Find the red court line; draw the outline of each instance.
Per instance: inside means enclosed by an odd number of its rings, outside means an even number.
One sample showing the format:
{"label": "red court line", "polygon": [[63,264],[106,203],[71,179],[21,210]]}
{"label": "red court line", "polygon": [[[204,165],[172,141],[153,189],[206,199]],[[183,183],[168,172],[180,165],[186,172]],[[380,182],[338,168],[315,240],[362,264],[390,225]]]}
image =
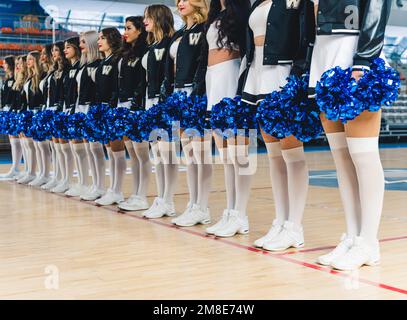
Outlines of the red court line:
{"label": "red court line", "polygon": [[[153,220],[133,215],[125,215],[128,217],[159,225],[203,238],[223,243],[237,248],[242,249],[266,256],[295,264],[304,267],[334,275],[344,278],[348,278],[350,273],[336,271],[328,267],[325,267],[299,260],[289,257],[285,254],[275,254],[249,246],[237,243],[229,240],[208,235],[205,233],[178,227],[172,224],[170,224],[157,220]],[[357,277],[357,281],[377,288],[381,288],[390,291],[407,295],[407,290],[362,278]],[[55,194],[55,195],[89,205],[102,208],[102,209],[120,214],[126,214],[115,207],[101,207],[95,204],[75,198],[71,198],[60,194]],[[407,238],[407,236],[384,239],[381,241],[392,241]]]}

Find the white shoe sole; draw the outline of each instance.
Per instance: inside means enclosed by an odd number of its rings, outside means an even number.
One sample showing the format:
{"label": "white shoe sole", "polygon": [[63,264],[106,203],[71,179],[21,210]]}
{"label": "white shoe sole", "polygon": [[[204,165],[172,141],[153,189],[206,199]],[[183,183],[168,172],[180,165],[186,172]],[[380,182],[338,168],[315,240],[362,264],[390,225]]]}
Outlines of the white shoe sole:
{"label": "white shoe sole", "polygon": [[146,210],[150,207],[148,206],[143,207],[139,206],[127,206],[122,204],[122,205],[117,206],[119,207],[119,209],[126,211],[137,211]]}
{"label": "white shoe sole", "polygon": [[331,266],[333,269],[341,271],[352,271],[357,270],[364,266],[376,266],[380,265],[380,260],[376,260],[378,261],[368,262],[367,262],[361,265],[361,266],[352,267],[344,268],[346,267],[336,266],[333,263]]}
{"label": "white shoe sole", "polygon": [[237,231],[238,232],[227,234],[219,234],[215,233],[214,235],[218,237],[226,238],[227,237],[232,237],[236,235],[236,234],[243,235],[247,235],[249,233],[249,229],[241,229]]}
{"label": "white shoe sole", "polygon": [[303,248],[305,244],[303,243],[299,244],[295,244],[288,247],[274,248],[267,248],[267,246],[264,246],[262,247],[264,250],[277,252],[279,251],[283,251],[287,250],[291,248],[297,248],[295,249]]}
{"label": "white shoe sole", "polygon": [[191,227],[199,224],[204,225],[210,224],[211,222],[211,220],[209,219],[204,219],[206,220],[195,222],[197,223],[186,224],[182,224],[181,222],[181,224],[177,221],[175,224],[180,227]]}

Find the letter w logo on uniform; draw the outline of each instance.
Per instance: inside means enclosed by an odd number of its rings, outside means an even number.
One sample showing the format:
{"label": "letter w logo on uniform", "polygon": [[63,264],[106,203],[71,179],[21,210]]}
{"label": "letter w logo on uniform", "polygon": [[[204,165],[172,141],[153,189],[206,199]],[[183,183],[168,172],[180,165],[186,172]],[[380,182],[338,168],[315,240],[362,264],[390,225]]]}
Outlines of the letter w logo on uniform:
{"label": "letter w logo on uniform", "polygon": [[161,49],[155,49],[154,52],[155,53],[156,61],[161,61],[163,58],[165,50],[165,48]]}
{"label": "letter w logo on uniform", "polygon": [[287,9],[298,9],[299,5],[300,5],[301,0],[286,0]]}
{"label": "letter w logo on uniform", "polygon": [[109,75],[110,71],[112,70],[112,66],[103,66],[102,73],[102,75]]}
{"label": "letter w logo on uniform", "polygon": [[70,70],[69,74],[69,78],[74,78],[76,73],[76,70]]}
{"label": "letter w logo on uniform", "polygon": [[202,32],[198,33],[191,33],[189,36],[189,41],[190,45],[197,45],[200,39]]}

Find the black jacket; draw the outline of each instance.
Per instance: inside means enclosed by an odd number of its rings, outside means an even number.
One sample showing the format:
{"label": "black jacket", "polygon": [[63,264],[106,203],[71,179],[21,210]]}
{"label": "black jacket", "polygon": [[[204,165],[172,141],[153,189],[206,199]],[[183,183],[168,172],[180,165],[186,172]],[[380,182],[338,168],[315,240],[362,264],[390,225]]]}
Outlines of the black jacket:
{"label": "black jacket", "polygon": [[[268,16],[266,29],[264,49],[263,65],[294,64],[300,60],[305,60],[308,50],[313,46],[315,30],[314,31],[313,5],[310,0],[273,0]],[[253,62],[255,46],[253,32],[248,25],[247,32],[247,37],[246,54],[248,67]],[[252,7],[251,13],[261,4],[265,0],[256,0]]]}
{"label": "black jacket", "polygon": [[[202,47],[206,41],[204,31],[204,23],[201,24],[196,24],[187,30],[185,25],[181,30],[177,31],[171,40],[167,52],[165,72],[165,77],[161,91],[163,95],[168,95],[173,92],[174,88],[197,87],[204,88],[204,84],[195,82],[203,79],[198,74],[204,71],[197,68],[203,68],[207,62],[201,64],[203,48]],[[177,60],[175,73],[174,70],[174,61],[169,53],[171,45],[182,36],[179,45],[176,60]]]}
{"label": "black jacket", "polygon": [[[359,35],[357,50],[353,60],[353,66],[354,70],[369,69],[371,63],[375,58],[379,57],[384,43],[385,30],[391,10],[392,0],[321,0],[319,3],[317,17],[317,35],[345,34],[352,34]],[[349,24],[348,21],[358,21],[359,23],[355,25]],[[357,9],[359,10],[352,10],[352,6]]]}
{"label": "black jacket", "polygon": [[13,92],[12,88],[14,84],[15,80],[12,76],[10,79],[4,80],[1,90],[1,106],[2,108],[8,106],[10,108],[13,102]]}
{"label": "black jacket", "polygon": [[64,81],[67,76],[68,72],[68,68],[66,68],[66,69],[60,72],[59,71],[55,71],[52,73],[52,77],[49,84],[48,89],[49,105],[46,107],[56,108],[57,111],[63,111],[64,99]]}
{"label": "black jacket", "polygon": [[80,69],[80,61],[78,60],[68,69],[67,73],[64,78],[64,86],[63,84],[64,92],[64,112],[70,113],[74,113],[78,94],[77,91],[77,85],[76,78],[77,74]]}
{"label": "black jacket", "polygon": [[142,57],[138,57],[130,60],[127,58],[123,58],[121,61],[119,75],[118,79],[119,97],[119,102],[124,102],[131,101],[134,108],[137,109],[144,109],[144,101],[146,89],[146,73],[141,63]]}
{"label": "black jacket", "polygon": [[80,79],[79,94],[79,105],[90,105],[95,104],[96,100],[96,85],[92,75],[95,74],[96,70],[101,62],[102,60],[98,59],[93,62],[87,64],[82,67],[83,71]]}
{"label": "black jacket", "polygon": [[149,99],[158,98],[160,95],[160,88],[165,76],[165,70],[167,53],[169,49],[169,45],[171,41],[171,38],[165,37],[158,43],[153,44],[148,48],[147,69],[147,98]]}
{"label": "black jacket", "polygon": [[96,82],[96,103],[108,103],[113,107],[117,106],[118,98],[118,64],[117,57],[113,56],[110,56],[102,60],[97,69],[95,78]]}
{"label": "black jacket", "polygon": [[28,79],[25,85],[28,83],[28,95],[27,97],[27,92],[23,89],[22,110],[40,110],[44,104],[44,100],[43,95],[40,89],[38,89],[35,93],[31,88],[31,79]]}
{"label": "black jacket", "polygon": [[41,92],[43,96],[43,109],[44,109],[50,106],[47,105],[49,94],[49,85],[48,83],[50,78],[52,82],[53,72],[51,72],[47,74],[46,75],[42,81],[44,82]]}

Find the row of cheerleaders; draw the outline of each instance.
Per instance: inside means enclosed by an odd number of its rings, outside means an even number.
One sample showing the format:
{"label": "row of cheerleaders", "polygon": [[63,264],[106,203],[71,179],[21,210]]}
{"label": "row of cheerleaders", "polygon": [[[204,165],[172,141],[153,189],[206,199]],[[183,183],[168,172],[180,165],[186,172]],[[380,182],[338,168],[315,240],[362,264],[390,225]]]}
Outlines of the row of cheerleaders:
{"label": "row of cheerleaders", "polygon": [[267,133],[279,139],[293,135],[302,142],[308,142],[320,136],[322,129],[319,112],[324,112],[328,120],[347,122],[354,119],[364,111],[376,112],[383,106],[389,106],[397,99],[400,82],[399,73],[387,66],[381,58],[377,58],[373,63],[370,70],[357,83],[351,76],[351,68],[344,70],[339,67],[326,71],[316,86],[316,105],[308,96],[308,74],[301,77],[290,76],[283,88],[268,95],[259,105],[255,114],[252,107],[242,101],[240,95],[233,98],[225,98],[213,107],[208,118],[206,96],[188,96],[186,92],[175,92],[163,102],[155,104],[148,110],[131,111],[127,108],[113,108],[106,104],[92,105],[86,114],[81,112],[72,114],[47,110],[35,112],[28,110],[19,112],[7,111],[0,111],[0,133],[15,136],[22,134],[27,137],[31,137],[36,141],[46,141],[53,137],[68,140],[85,140],[106,144],[111,141],[120,140],[125,136],[136,142],[149,141],[159,138],[172,141],[179,138],[174,127],[203,136],[205,132],[211,129],[221,133],[226,138],[241,134],[249,135],[248,130],[256,130],[260,127]]}

